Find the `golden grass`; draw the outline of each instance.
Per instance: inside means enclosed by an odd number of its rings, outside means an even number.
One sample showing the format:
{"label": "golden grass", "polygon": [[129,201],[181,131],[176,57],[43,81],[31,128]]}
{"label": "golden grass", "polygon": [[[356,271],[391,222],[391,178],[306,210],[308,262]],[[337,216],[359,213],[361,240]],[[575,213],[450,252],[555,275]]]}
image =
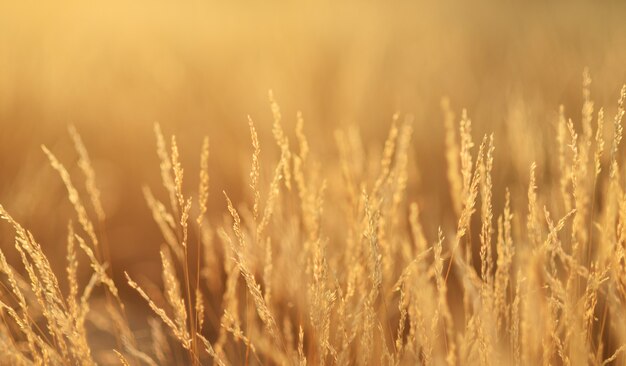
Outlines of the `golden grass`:
{"label": "golden grass", "polygon": [[[115,281],[108,252],[117,245],[106,241],[106,195],[100,195],[95,171],[77,130],[70,128],[88,200],[81,196],[68,170],[48,148],[42,147],[53,169],[60,175],[80,228],[67,224],[66,272],[53,270],[43,247],[0,205],[0,217],[15,230],[15,246],[23,268],[14,269],[0,250],[0,270],[2,274],[0,344],[5,363],[19,365],[165,364],[432,365],[626,364],[626,201],[621,144],[626,86],[622,87],[611,129],[611,148],[605,152],[604,108],[597,111],[591,98],[589,70],[583,72],[583,104],[580,122],[560,108],[549,161],[530,164],[528,178],[513,189],[495,186],[497,137],[484,135],[476,150],[469,111],[462,110],[458,124],[447,99],[442,104],[450,204],[442,209],[454,212],[455,225],[422,219],[429,213],[407,198],[409,190],[428,196],[410,178],[413,119],[395,114],[380,156],[366,152],[352,130],[337,131],[338,152],[336,165],[317,160],[316,146],[307,140],[302,112],[296,113],[295,145],[290,143],[278,105],[271,92],[272,133],[279,151],[277,163],[263,154],[255,122],[248,120],[252,144],[250,173],[246,173],[249,200],[209,199],[209,139],[202,142],[197,193],[188,193],[178,140],[172,136],[168,145],[158,123],[154,128],[163,189],[161,194],[144,187],[145,201],[160,232],[163,245],[146,248],[161,253],[161,279],[126,274],[126,282]],[[130,322],[126,304],[136,300],[139,295],[153,314]],[[99,285],[105,289],[105,305],[93,295]],[[79,275],[83,263],[89,263],[88,282]],[[553,163],[559,174],[541,176]]]}

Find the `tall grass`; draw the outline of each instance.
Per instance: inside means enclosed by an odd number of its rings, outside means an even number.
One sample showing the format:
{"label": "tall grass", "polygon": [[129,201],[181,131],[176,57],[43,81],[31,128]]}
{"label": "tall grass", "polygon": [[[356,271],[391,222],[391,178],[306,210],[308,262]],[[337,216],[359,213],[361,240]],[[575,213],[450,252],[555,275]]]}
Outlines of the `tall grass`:
{"label": "tall grass", "polygon": [[[70,173],[49,148],[42,148],[65,186],[76,217],[67,219],[66,271],[55,271],[38,240],[0,205],[0,217],[13,227],[21,266],[15,269],[0,250],[1,292],[0,363],[15,365],[167,364],[430,365],[626,364],[626,206],[621,145],[626,86],[622,87],[613,121],[605,122],[605,109],[596,109],[589,90],[591,79],[584,71],[582,118],[571,117],[560,107],[549,161],[531,164],[518,187],[494,187],[496,137],[488,134],[475,141],[469,111],[463,110],[458,121],[447,99],[442,104],[445,141],[449,198],[440,201],[456,218],[456,224],[424,225],[427,213],[407,195],[419,189],[410,178],[411,144],[414,120],[395,115],[380,156],[368,153],[349,130],[336,132],[338,171],[318,159],[320,146],[308,143],[303,115],[298,112],[294,137],[283,127],[281,110],[270,93],[270,105],[274,120],[271,131],[280,154],[268,169],[273,156],[264,154],[253,119],[249,119],[251,145],[249,174],[244,175],[249,199],[232,200],[227,187],[222,196],[209,197],[209,139],[202,141],[197,192],[187,191],[188,171],[183,166],[176,137],[166,138],[159,125],[154,126],[162,188],[143,187],[146,203],[163,238],[161,246],[137,243],[161,255],[162,279],[126,273],[126,282],[114,281],[110,252],[117,244],[106,239],[107,220],[94,169],[77,130],[70,128],[87,197],[81,196]],[[151,311],[151,316],[131,314],[125,304],[142,300]],[[90,266],[86,279],[78,275],[81,266]],[[541,176],[554,165],[559,173]]]}

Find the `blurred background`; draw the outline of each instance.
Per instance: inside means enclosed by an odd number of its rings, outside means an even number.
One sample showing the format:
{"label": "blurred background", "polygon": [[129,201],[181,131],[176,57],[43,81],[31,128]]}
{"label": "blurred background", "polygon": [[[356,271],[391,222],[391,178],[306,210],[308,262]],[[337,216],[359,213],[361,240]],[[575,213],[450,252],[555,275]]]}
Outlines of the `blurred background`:
{"label": "blurred background", "polygon": [[[495,133],[496,153],[494,184],[524,190],[530,161],[541,161],[554,140],[554,127],[560,103],[578,124],[580,118],[582,71],[587,65],[593,78],[592,97],[598,106],[606,106],[608,123],[612,118],[621,85],[626,79],[626,6],[620,2],[442,2],[426,4],[418,1],[300,1],[246,2],[113,0],[104,2],[67,1],[63,2],[0,1],[0,203],[33,233],[48,251],[64,250],[67,220],[74,216],[64,188],[39,147],[46,144],[69,169],[78,183],[81,178],[67,129],[68,124],[77,126],[93,161],[108,218],[107,228],[116,270],[145,271],[158,275],[158,247],[162,240],[141,193],[141,186],[147,184],[163,197],[152,125],[159,121],[166,135],[177,134],[190,190],[195,188],[202,136],[209,135],[211,143],[210,169],[211,179],[210,215],[221,217],[225,206],[221,191],[225,189],[238,201],[244,200],[251,152],[247,115],[252,117],[260,134],[264,169],[271,169],[279,155],[271,136],[272,119],[267,90],[272,89],[282,110],[284,127],[292,137],[298,110],[302,111],[312,148],[320,159],[336,156],[335,129],[358,125],[365,147],[375,155],[383,145],[394,112],[413,116],[414,130],[410,195],[419,195],[427,222],[445,222],[452,219],[445,173],[443,120],[439,100],[447,95],[456,113],[466,107],[473,122],[475,141],[484,133]],[[0,247],[10,256],[15,256],[10,228],[0,224]]]}

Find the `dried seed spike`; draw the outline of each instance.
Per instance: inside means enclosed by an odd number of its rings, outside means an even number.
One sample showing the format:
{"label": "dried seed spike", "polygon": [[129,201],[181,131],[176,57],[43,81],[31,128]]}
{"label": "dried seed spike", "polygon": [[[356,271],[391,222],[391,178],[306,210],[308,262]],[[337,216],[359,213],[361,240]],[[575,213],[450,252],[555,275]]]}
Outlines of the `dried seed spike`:
{"label": "dried seed spike", "polygon": [[626,83],[622,88],[620,93],[620,97],[618,103],[618,109],[616,115],[614,119],[614,136],[611,154],[610,176],[613,180],[615,178],[618,172],[618,167],[617,158],[619,151],[619,146],[622,139],[622,134],[623,128],[621,122],[625,112],[624,105],[626,98]]}
{"label": "dried seed spike", "polygon": [[253,149],[252,160],[252,167],[250,173],[250,186],[252,190],[254,198],[253,209],[253,215],[256,222],[258,216],[260,201],[260,194],[259,183],[260,171],[259,160],[261,151],[257,133],[254,123],[250,116],[248,116],[248,119],[251,137]]}
{"label": "dried seed spike", "polygon": [[[493,280],[492,277],[493,268],[492,247],[493,224],[492,199],[492,195],[493,185],[491,177],[493,162],[493,134],[489,139],[486,157],[477,168],[480,169],[480,174],[481,180],[480,184],[481,204],[481,221],[482,225],[480,237],[481,241],[480,255],[481,259],[481,276],[488,286],[491,286]],[[487,141],[487,137],[485,136],[483,144]]]}
{"label": "dried seed spike", "polygon": [[174,182],[174,178],[172,176],[172,165],[171,160],[164,137],[159,124],[155,122],[154,126],[154,130],[156,138],[157,148],[157,152],[160,162],[161,177],[163,185],[168,192],[170,200],[170,204],[173,211],[176,216],[180,215],[177,203],[176,186]]}
{"label": "dried seed spike", "polygon": [[463,199],[463,179],[461,175],[461,168],[459,164],[460,154],[461,149],[457,140],[456,131],[454,124],[455,115],[450,106],[449,98],[442,98],[441,105],[444,117],[445,140],[447,167],[447,175],[450,186],[450,190],[455,212],[458,218],[461,214]]}
{"label": "dried seed spike", "polygon": [[202,293],[199,289],[196,289],[195,302],[195,308],[197,323],[197,332],[200,334],[202,331],[202,327],[203,329],[205,315],[204,300]]}
{"label": "dried seed spike", "polygon": [[462,200],[465,200],[469,193],[472,179],[473,164],[471,154],[471,149],[474,145],[471,135],[471,121],[468,116],[467,109],[462,109],[462,116],[460,124],[460,136],[461,146],[460,150],[461,164],[461,169],[463,184]]}
{"label": "dried seed spike", "polygon": [[299,326],[298,348],[298,352],[299,362],[298,361],[299,366],[306,366],[307,362],[306,358],[304,354],[304,331],[302,327],[303,326]]}
{"label": "dried seed spike", "polygon": [[273,260],[271,239],[269,238],[264,240],[265,248],[265,256],[263,274],[263,282],[265,286],[265,290],[264,299],[267,304],[271,304],[272,296],[272,287],[273,265]]}
{"label": "dried seed spike", "polygon": [[203,220],[203,218],[207,211],[207,203],[209,195],[209,174],[208,170],[209,152],[209,138],[205,137],[203,140],[200,159],[200,165],[199,182],[198,195],[199,213],[196,221],[201,227]]}
{"label": "dried seed spike", "polygon": [[113,351],[116,355],[123,366],[130,366],[129,362],[128,361],[119,351],[114,349]]}
{"label": "dried seed spike", "polygon": [[383,185],[389,177],[394,154],[396,150],[397,139],[399,132],[398,124],[399,114],[395,113],[392,118],[392,123],[387,138],[385,142],[380,164],[381,171],[374,185],[372,196],[377,197]]}
{"label": "dried seed spike", "polygon": [[438,229],[438,239],[434,246],[434,261],[433,265],[434,269],[437,293],[437,312],[442,315],[442,319],[444,331],[444,338],[447,343],[447,351],[446,360],[450,366],[456,364],[456,343],[454,339],[454,328],[453,319],[449,307],[447,297],[447,289],[446,278],[443,277],[443,261],[442,254],[444,238],[441,226]]}
{"label": "dried seed spike", "polygon": [[595,174],[597,180],[597,177],[601,171],[601,164],[602,156],[604,152],[605,141],[604,140],[604,111],[602,107],[598,112],[597,121],[597,126],[595,138],[596,144],[596,148],[594,156]]}
{"label": "dried seed spike", "polygon": [[123,305],[119,297],[118,290],[114,282],[111,277],[107,274],[106,269],[106,264],[102,264],[97,258],[94,253],[92,249],[85,243],[84,239],[77,234],[74,235],[77,240],[81,249],[85,252],[90,260],[91,267],[98,276],[98,280],[106,286],[114,297],[117,299],[121,306]]}
{"label": "dried seed spike", "polygon": [[280,164],[282,165],[282,170],[284,177],[285,186],[290,190],[291,188],[291,172],[290,167],[291,157],[291,153],[289,149],[289,141],[283,130],[281,123],[282,117],[279,107],[274,98],[273,91],[269,90],[268,94],[274,120],[272,130],[275,139],[277,144],[281,150]]}
{"label": "dried seed spike", "polygon": [[238,247],[235,247],[231,240],[229,243],[232,251],[235,255],[235,260],[240,272],[246,283],[249,293],[251,294],[256,307],[257,313],[278,348],[284,351],[285,346],[275,320],[262,294],[260,287],[253,274],[249,268],[244,256],[244,249],[246,246],[245,238],[241,229],[241,220],[239,214],[233,206],[231,201],[226,192],[223,192],[227,202],[228,209],[233,219],[233,230],[238,241]]}
{"label": "dried seed spike", "polygon": [[189,214],[191,207],[192,203],[192,199],[188,198],[186,202],[182,208],[180,223],[182,229],[183,235],[181,243],[182,248],[186,248],[188,243],[188,224]]}
{"label": "dried seed spike", "polygon": [[160,252],[163,269],[162,272],[163,281],[167,300],[174,312],[174,318],[178,331],[184,339],[190,338],[187,328],[187,320],[188,316],[184,299],[183,299],[171,256],[169,250],[164,245]]}
{"label": "dried seed spike", "polygon": [[[27,303],[25,298],[19,286],[15,275],[12,269],[9,265],[3,252],[0,249],[0,272],[6,273],[11,290],[16,297],[21,308],[24,310],[27,308]],[[0,205],[0,218],[7,221],[12,225],[19,235],[24,230],[6,211],[2,205]]]}
{"label": "dried seed spike", "polygon": [[609,364],[615,360],[616,360],[620,353],[622,353],[626,352],[626,345],[623,345],[614,352],[614,354],[602,362],[601,366],[604,366]]}
{"label": "dried seed spike", "polygon": [[183,169],[181,165],[180,160],[179,152],[176,140],[176,136],[172,135],[171,140],[171,156],[172,168],[174,173],[175,191],[178,202],[179,208],[182,209],[185,205],[182,186],[183,182]]}
{"label": "dried seed spike", "polygon": [[77,302],[78,290],[78,285],[77,274],[78,262],[76,256],[76,248],[73,226],[71,220],[68,224],[67,249],[67,269],[66,267],[69,290],[67,301],[70,312],[75,319],[78,318],[78,306]]}
{"label": "dried seed spike", "polygon": [[275,205],[280,193],[279,185],[281,180],[285,177],[280,173],[283,172],[282,166],[284,162],[280,161],[276,167],[274,173],[272,180],[270,184],[269,191],[266,199],[265,206],[263,210],[263,214],[260,222],[257,228],[257,238],[261,238],[265,230],[269,224],[274,211]]}
{"label": "dried seed spike", "polygon": [[209,341],[203,336],[202,335],[198,335],[198,337],[203,343],[205,347],[205,349],[210,356],[213,357],[218,366],[227,366],[211,345]]}
{"label": "dried seed spike", "polygon": [[510,279],[511,275],[510,270],[514,260],[515,248],[513,244],[511,229],[511,221],[513,217],[511,210],[511,199],[509,190],[507,187],[505,197],[505,205],[503,214],[498,221],[497,265],[496,267],[494,291],[495,295],[495,306],[497,313],[497,322],[498,330],[504,326],[508,327],[510,323],[507,300],[507,293],[510,287]]}
{"label": "dried seed spike", "polygon": [[571,196],[569,190],[569,185],[571,181],[570,167],[567,162],[566,157],[567,145],[566,141],[567,137],[567,120],[566,120],[564,107],[562,104],[559,109],[559,114],[557,128],[557,136],[559,163],[560,175],[560,189],[566,212],[571,210],[572,208]]}
{"label": "dried seed spike", "polygon": [[[380,205],[376,205],[375,207],[371,207],[369,197],[365,191],[362,192],[365,212],[365,217],[367,224],[366,229],[364,233],[365,237],[368,241],[370,249],[370,265],[372,286],[369,296],[369,302],[374,303],[381,289],[383,272],[382,269],[382,256],[380,253],[380,245],[378,241],[378,234],[380,218]],[[371,212],[373,208],[375,212]]]}
{"label": "dried seed spike", "polygon": [[592,121],[593,117],[594,105],[593,101],[591,99],[591,92],[590,88],[592,80],[590,75],[589,68],[585,67],[583,71],[582,80],[583,78],[582,85],[583,102],[582,113],[582,124],[584,140],[586,144],[590,144],[593,136]]}
{"label": "dried seed spike", "polygon": [[96,183],[95,172],[89,156],[81,138],[76,129],[73,125],[69,125],[69,132],[73,140],[76,150],[79,155],[79,160],[78,164],[84,175],[86,180],[85,182],[86,188],[96,215],[101,222],[105,220],[105,213],[100,198],[101,194]]}
{"label": "dried seed spike", "polygon": [[534,249],[541,244],[541,224],[539,216],[538,202],[536,188],[537,190],[536,181],[536,163],[532,162],[530,169],[530,175],[528,191],[528,208],[529,212],[527,218],[527,229],[529,238]]}
{"label": "dried seed spike", "polygon": [[70,175],[65,168],[51,152],[42,144],[42,149],[49,159],[52,166],[59,174],[68,192],[68,197],[74,208],[78,217],[79,222],[91,241],[95,249],[98,250],[98,241],[93,224],[89,218],[88,214],[81,201],[80,196],[71,181]]}
{"label": "dried seed spike", "polygon": [[184,254],[182,249],[179,244],[175,231],[177,226],[175,219],[167,210],[164,204],[157,200],[153,195],[151,191],[148,187],[143,187],[143,193],[148,206],[151,209],[153,218],[157,224],[165,241],[173,251],[179,261],[183,261]]}

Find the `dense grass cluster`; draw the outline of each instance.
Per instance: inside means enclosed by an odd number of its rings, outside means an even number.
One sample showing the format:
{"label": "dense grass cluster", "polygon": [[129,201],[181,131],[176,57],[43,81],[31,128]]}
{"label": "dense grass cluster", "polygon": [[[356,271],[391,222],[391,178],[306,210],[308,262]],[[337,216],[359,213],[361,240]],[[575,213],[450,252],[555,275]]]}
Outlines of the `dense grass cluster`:
{"label": "dense grass cluster", "polygon": [[[280,153],[267,178],[262,176],[271,157],[263,156],[254,121],[248,120],[252,144],[247,200],[232,202],[227,189],[221,197],[209,197],[209,139],[201,147],[198,188],[188,192],[176,137],[165,138],[158,124],[154,127],[163,188],[142,190],[163,242],[160,248],[144,243],[146,250],[161,251],[162,279],[126,275],[125,283],[113,278],[110,253],[117,243],[107,241],[107,219],[96,177],[86,149],[77,132],[70,128],[83,177],[72,177],[50,149],[42,148],[65,185],[77,217],[67,219],[66,271],[55,271],[35,237],[0,206],[0,217],[15,229],[15,247],[22,261],[18,268],[6,262],[4,242],[0,254],[2,321],[0,325],[0,363],[14,365],[173,364],[424,365],[547,365],[626,364],[626,197],[621,142],[626,86],[621,91],[615,116],[610,118],[591,101],[588,73],[584,73],[582,118],[571,118],[560,108],[549,161],[529,165],[525,180],[496,200],[492,179],[496,141],[491,134],[475,142],[468,112],[463,111],[458,120],[446,100],[442,103],[447,166],[450,206],[441,208],[455,213],[456,225],[423,225],[427,213],[408,198],[408,190],[422,197],[430,194],[410,185],[412,119],[395,115],[380,156],[370,155],[353,130],[336,131],[337,163],[321,162],[305,136],[303,115],[298,114],[295,133],[284,131],[280,109],[270,94],[274,137]],[[153,314],[137,322],[125,305],[142,299]],[[122,287],[135,289],[135,298],[125,298]],[[557,172],[539,179],[544,171]]]}

